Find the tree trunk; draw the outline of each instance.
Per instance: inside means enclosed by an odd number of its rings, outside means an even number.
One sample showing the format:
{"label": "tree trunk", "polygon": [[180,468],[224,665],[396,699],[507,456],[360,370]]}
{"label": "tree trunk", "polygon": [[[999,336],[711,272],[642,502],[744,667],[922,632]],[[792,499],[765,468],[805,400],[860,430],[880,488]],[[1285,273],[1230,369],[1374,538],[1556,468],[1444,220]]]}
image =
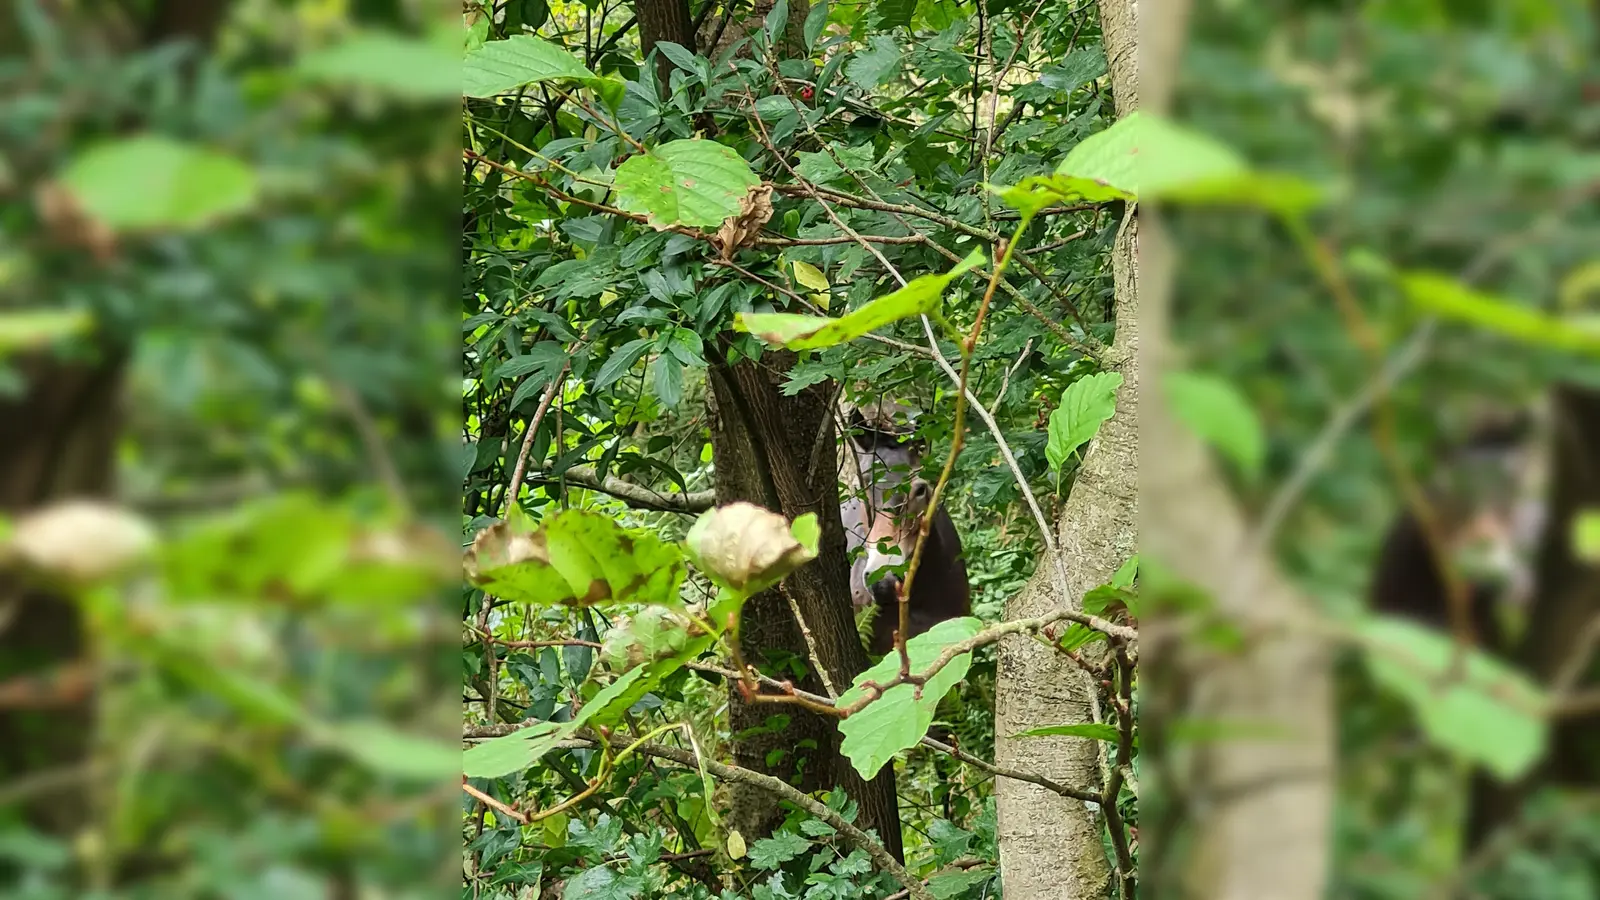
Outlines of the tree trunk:
{"label": "tree trunk", "polygon": [[[643,58],[647,59],[658,43],[664,41],[676,43],[692,52],[695,48],[695,35],[688,0],[637,0],[635,6]],[[670,75],[677,68],[662,52],[656,59],[656,74],[660,95],[664,97],[669,95]]]}
{"label": "tree trunk", "polygon": [[[1157,586],[1193,585],[1206,593],[1211,614],[1245,634],[1245,645],[1233,650],[1209,649],[1193,619],[1147,614],[1141,633],[1143,795],[1152,801],[1142,806],[1141,875],[1149,895],[1200,900],[1322,900],[1328,873],[1334,782],[1331,652],[1316,631],[1304,626],[1311,606],[1284,580],[1266,549],[1255,544],[1247,521],[1196,435],[1173,419],[1159,387],[1141,397],[1140,444],[1161,450],[1144,464],[1140,497],[1145,605],[1152,608],[1168,595]],[[1145,209],[1137,248],[1145,383],[1158,385],[1171,355],[1168,323],[1172,289],[1171,255],[1158,211]],[[1137,64],[1139,108],[1166,112],[1189,4],[1173,0],[1143,23]],[[1180,717],[1192,721],[1248,723],[1269,733],[1173,746],[1164,739],[1163,728]]]}
{"label": "tree trunk", "polygon": [[[718,504],[744,500],[793,518],[814,511],[823,527],[818,558],[792,574],[777,588],[755,596],[744,609],[739,640],[746,662],[757,665],[792,658],[810,666],[807,643],[788,601],[794,600],[815,642],[818,660],[840,693],[868,662],[856,632],[848,584],[849,567],[839,509],[837,437],[830,409],[831,383],[811,387],[792,397],[783,396],[781,384],[795,357],[793,353],[766,351],[758,361],[713,359],[709,368],[711,432]],[[790,704],[746,703],[736,688],[730,694],[730,718],[736,764],[779,777],[807,791],[841,788],[861,807],[857,825],[876,830],[889,851],[899,860],[903,851],[892,765],[869,783],[863,781],[838,750],[840,738],[835,721]],[[767,833],[784,817],[772,796],[733,784],[732,824],[751,840]],[[785,728],[740,736],[748,729],[760,729],[780,715],[789,721]],[[824,684],[814,671],[799,683],[807,690],[823,694]]]}
{"label": "tree trunk", "polygon": [[[1519,663],[1538,683],[1550,685],[1584,648],[1587,636],[1600,614],[1600,567],[1576,558],[1571,535],[1578,515],[1600,509],[1600,391],[1573,384],[1560,384],[1551,389],[1552,436],[1550,476],[1546,501],[1547,515],[1536,561],[1536,595],[1518,655]],[[1482,772],[1475,776],[1466,839],[1469,847],[1477,845],[1497,827],[1516,818],[1526,797],[1542,782],[1590,788],[1600,783],[1600,715],[1564,719],[1555,726],[1548,758],[1540,769],[1518,784],[1501,784]],[[1591,656],[1574,688],[1592,687],[1600,678],[1600,664]]]}
{"label": "tree trunk", "polygon": [[[26,384],[22,396],[0,400],[0,513],[10,517],[68,497],[108,497],[112,489],[123,356],[114,351],[93,362],[69,361],[42,354],[15,363]],[[64,673],[84,661],[89,648],[76,605],[69,597],[30,587],[0,569],[0,684],[16,679],[38,679],[39,685],[61,684]],[[85,759],[90,752],[95,708],[93,687],[86,685],[41,701],[41,708],[0,707],[0,785],[46,771],[62,772]],[[24,817],[34,828],[67,837],[88,822],[87,778],[64,778],[58,788],[33,794],[23,805]]]}

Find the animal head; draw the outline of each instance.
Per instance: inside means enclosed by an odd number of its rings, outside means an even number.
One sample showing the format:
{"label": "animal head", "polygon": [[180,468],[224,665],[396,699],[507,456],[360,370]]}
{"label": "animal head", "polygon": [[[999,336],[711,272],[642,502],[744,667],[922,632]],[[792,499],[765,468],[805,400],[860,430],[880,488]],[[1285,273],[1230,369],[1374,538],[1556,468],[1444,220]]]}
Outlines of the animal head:
{"label": "animal head", "polygon": [[866,550],[852,568],[852,599],[858,609],[879,599],[892,598],[899,577],[886,571],[905,565],[914,549],[919,521],[932,499],[932,485],[914,474],[921,462],[922,444],[903,430],[891,430],[857,411],[852,415],[849,464],[855,465],[854,480],[860,487],[860,497],[846,504],[845,517],[850,546]]}

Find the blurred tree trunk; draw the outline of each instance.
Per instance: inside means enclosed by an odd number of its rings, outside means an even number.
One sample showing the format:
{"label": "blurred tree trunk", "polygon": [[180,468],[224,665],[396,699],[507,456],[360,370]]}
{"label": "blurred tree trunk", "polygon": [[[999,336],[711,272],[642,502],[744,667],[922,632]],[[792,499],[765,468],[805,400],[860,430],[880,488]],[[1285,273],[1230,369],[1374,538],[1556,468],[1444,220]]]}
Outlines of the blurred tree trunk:
{"label": "blurred tree trunk", "polygon": [[[48,833],[69,837],[90,820],[86,774],[72,771],[89,761],[96,708],[92,683],[80,680],[88,647],[77,605],[64,595],[25,584],[0,570],[0,684],[20,677],[38,685],[39,708],[0,705],[0,786],[35,777],[50,788],[34,790],[21,807],[26,822]],[[119,339],[101,333],[69,352],[41,352],[8,361],[21,375],[22,389],[17,395],[0,396],[0,514],[12,516],[68,498],[110,496],[113,491],[120,418],[118,412],[124,370],[130,348]],[[147,47],[185,38],[206,48],[231,5],[225,0],[162,0],[146,7],[144,20],[132,24]],[[69,33],[93,24],[70,5],[45,4],[41,8]],[[127,24],[106,19],[104,34],[76,34],[87,43],[117,44],[117,28]],[[21,43],[15,20],[8,15],[0,32],[9,35],[4,44]]]}
{"label": "blurred tree trunk", "polygon": [[[1143,791],[1141,795],[1141,877],[1150,896],[1212,900],[1322,900],[1329,872],[1335,770],[1331,650],[1306,621],[1313,607],[1279,572],[1267,549],[1254,544],[1252,529],[1200,440],[1171,416],[1163,391],[1156,386],[1142,395],[1141,446],[1152,449],[1142,465],[1140,541],[1146,563],[1142,591],[1148,611],[1141,633]],[[1142,362],[1147,385],[1157,385],[1172,360],[1169,331],[1173,260],[1159,210],[1143,209],[1138,249]],[[1143,22],[1137,62],[1140,108],[1167,112],[1188,14],[1186,0],[1172,0]],[[1209,599],[1205,611],[1245,636],[1243,646],[1208,646],[1198,621],[1166,603],[1188,587],[1198,588]],[[1266,733],[1174,745],[1164,730],[1178,719],[1214,723],[1246,722]]]}
{"label": "blurred tree trunk", "polygon": [[[1137,220],[1129,219],[1120,230],[1113,247],[1115,340],[1101,361],[1103,370],[1123,375],[1114,413],[1087,449],[1056,523],[1056,540],[1066,577],[1065,594],[1056,580],[1057,561],[1042,557],[1029,584],[1006,604],[1006,619],[1034,618],[1066,604],[1081,611],[1083,594],[1104,583],[1137,551],[1139,363],[1138,355]],[[999,766],[1040,775],[1073,787],[1090,788],[1103,783],[1099,742],[1071,737],[1014,738],[1018,732],[1039,727],[1094,722],[1098,684],[1066,657],[1026,635],[1016,635],[1000,643],[996,692],[996,761]],[[1110,878],[1098,816],[1084,804],[1026,782],[1001,778],[995,787],[1003,893],[1010,900],[1101,897]],[[1100,10],[1106,55],[1119,63],[1111,69],[1118,113],[1125,116],[1137,102],[1137,71],[1121,62],[1135,58],[1137,37],[1132,0],[1101,0]]]}
{"label": "blurred tree trunk", "polygon": [[[711,389],[709,406],[717,503],[748,501],[793,519],[812,511],[823,526],[818,558],[789,576],[779,587],[753,597],[745,607],[738,643],[747,663],[758,665],[793,658],[812,668],[807,644],[784,593],[795,602],[815,642],[820,664],[828,670],[834,688],[841,693],[868,662],[856,630],[848,583],[849,565],[839,508],[837,436],[830,410],[831,381],[785,397],[780,387],[796,355],[768,350],[756,361],[712,358],[708,374]],[[875,829],[893,856],[902,859],[902,845],[892,764],[867,784],[840,753],[836,721],[791,704],[746,703],[737,688],[730,688],[730,714],[736,765],[777,776],[808,791],[841,788],[860,805],[859,826]],[[732,822],[749,840],[766,834],[784,818],[775,797],[733,783]],[[799,684],[806,690],[825,694],[824,685],[813,671]],[[740,735],[768,725],[777,716],[789,721],[785,728]]]}
{"label": "blurred tree trunk", "polygon": [[[1546,502],[1547,516],[1537,555],[1535,600],[1528,616],[1529,627],[1516,651],[1520,664],[1538,683],[1549,685],[1569,665],[1581,665],[1584,673],[1573,687],[1580,690],[1600,685],[1600,664],[1588,643],[1591,631],[1600,624],[1600,567],[1576,558],[1572,535],[1578,515],[1600,511],[1600,390],[1562,383],[1550,391],[1551,421],[1550,474]],[[1468,848],[1478,845],[1500,826],[1518,817],[1524,801],[1543,783],[1590,788],[1600,785],[1600,715],[1569,718],[1556,723],[1549,756],[1539,770],[1517,784],[1502,784],[1483,773],[1475,775],[1466,839]]]}

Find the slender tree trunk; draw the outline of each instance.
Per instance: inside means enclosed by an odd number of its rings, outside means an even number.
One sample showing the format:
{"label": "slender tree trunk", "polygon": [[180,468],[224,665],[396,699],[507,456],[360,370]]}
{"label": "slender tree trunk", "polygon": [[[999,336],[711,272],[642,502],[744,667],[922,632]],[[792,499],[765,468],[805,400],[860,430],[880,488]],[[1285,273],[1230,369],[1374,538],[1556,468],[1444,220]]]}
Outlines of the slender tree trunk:
{"label": "slender tree trunk", "polygon": [[[792,397],[782,395],[781,382],[794,360],[793,353],[766,351],[758,361],[712,361],[709,371],[713,460],[719,505],[743,499],[792,518],[815,512],[823,528],[818,558],[792,574],[780,587],[753,597],[744,610],[739,641],[745,660],[753,665],[796,658],[812,669],[807,643],[789,603],[794,600],[816,645],[816,654],[839,692],[868,664],[856,631],[848,584],[849,567],[839,509],[837,438],[830,410],[831,383],[811,387]],[[897,860],[903,853],[892,765],[885,768],[871,783],[864,782],[839,752],[839,734],[834,720],[789,704],[746,703],[735,688],[730,693],[730,716],[736,764],[783,778],[806,791],[841,788],[861,807],[857,825],[875,830]],[[781,821],[784,814],[770,795],[735,784],[732,788],[733,823],[747,838],[760,837]],[[801,683],[806,690],[824,693],[822,680],[813,671]],[[766,729],[775,720],[788,722],[784,728],[747,733],[748,729]]]}
{"label": "slender tree trunk", "polygon": [[[1138,356],[1137,222],[1130,219],[1120,231],[1113,250],[1116,334],[1101,366],[1123,376],[1114,414],[1088,448],[1056,525],[1057,541],[1066,577],[1065,595],[1056,582],[1056,561],[1042,558],[1029,585],[1006,605],[1007,619],[1037,616],[1066,604],[1081,610],[1084,593],[1107,581],[1137,550],[1139,360]],[[1013,738],[1019,731],[1046,726],[1095,721],[1097,685],[1069,659],[1025,636],[1015,636],[1000,644],[996,700],[996,753],[998,765],[1042,775],[1076,787],[1090,788],[1103,782],[1098,742],[1072,737]],[[1010,900],[1102,897],[1110,876],[1096,814],[1084,804],[1024,782],[1000,778],[996,786],[1000,856],[1004,894]],[[1100,4],[1106,52],[1110,58],[1133,56],[1135,36],[1130,0],[1106,0]],[[1120,113],[1132,107],[1120,100],[1136,89],[1136,83],[1113,80]],[[1130,66],[1120,72],[1130,80],[1137,74]]]}
{"label": "slender tree trunk", "polygon": [[[1146,567],[1142,592],[1147,608],[1169,596],[1165,591],[1183,583],[1202,590],[1209,600],[1209,612],[1247,635],[1242,650],[1208,646],[1195,621],[1164,607],[1141,623],[1141,673],[1145,803],[1141,809],[1141,876],[1151,896],[1213,900],[1322,900],[1327,880],[1334,778],[1331,653],[1316,631],[1304,626],[1311,606],[1282,577],[1266,550],[1255,547],[1248,523],[1196,435],[1173,419],[1158,384],[1170,361],[1169,326],[1173,262],[1158,210],[1144,209],[1138,249],[1142,364],[1150,390],[1141,399],[1140,445],[1152,449],[1142,466],[1140,535]],[[1167,111],[1188,8],[1186,0],[1170,0],[1142,20],[1138,63],[1120,62],[1139,71],[1139,107],[1159,113]],[[1270,733],[1175,745],[1165,740],[1164,727],[1180,717],[1192,721],[1249,723]]]}

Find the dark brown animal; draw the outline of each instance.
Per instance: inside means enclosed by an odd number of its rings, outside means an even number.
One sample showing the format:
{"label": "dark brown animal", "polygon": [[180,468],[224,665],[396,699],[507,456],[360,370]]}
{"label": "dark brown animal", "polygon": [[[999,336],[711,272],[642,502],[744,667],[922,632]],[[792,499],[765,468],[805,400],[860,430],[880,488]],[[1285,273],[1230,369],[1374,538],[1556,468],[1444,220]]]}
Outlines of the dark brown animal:
{"label": "dark brown animal", "polygon": [[[857,557],[851,571],[852,601],[858,610],[877,605],[869,650],[879,655],[892,649],[899,622],[899,595],[904,569],[914,552],[921,521],[933,496],[933,485],[916,475],[922,448],[915,438],[855,411],[852,415],[847,465],[853,462],[861,492],[842,503],[841,512],[850,552]],[[960,538],[947,511],[942,507],[936,511],[909,597],[909,639],[946,620],[971,614],[970,589]]]}

